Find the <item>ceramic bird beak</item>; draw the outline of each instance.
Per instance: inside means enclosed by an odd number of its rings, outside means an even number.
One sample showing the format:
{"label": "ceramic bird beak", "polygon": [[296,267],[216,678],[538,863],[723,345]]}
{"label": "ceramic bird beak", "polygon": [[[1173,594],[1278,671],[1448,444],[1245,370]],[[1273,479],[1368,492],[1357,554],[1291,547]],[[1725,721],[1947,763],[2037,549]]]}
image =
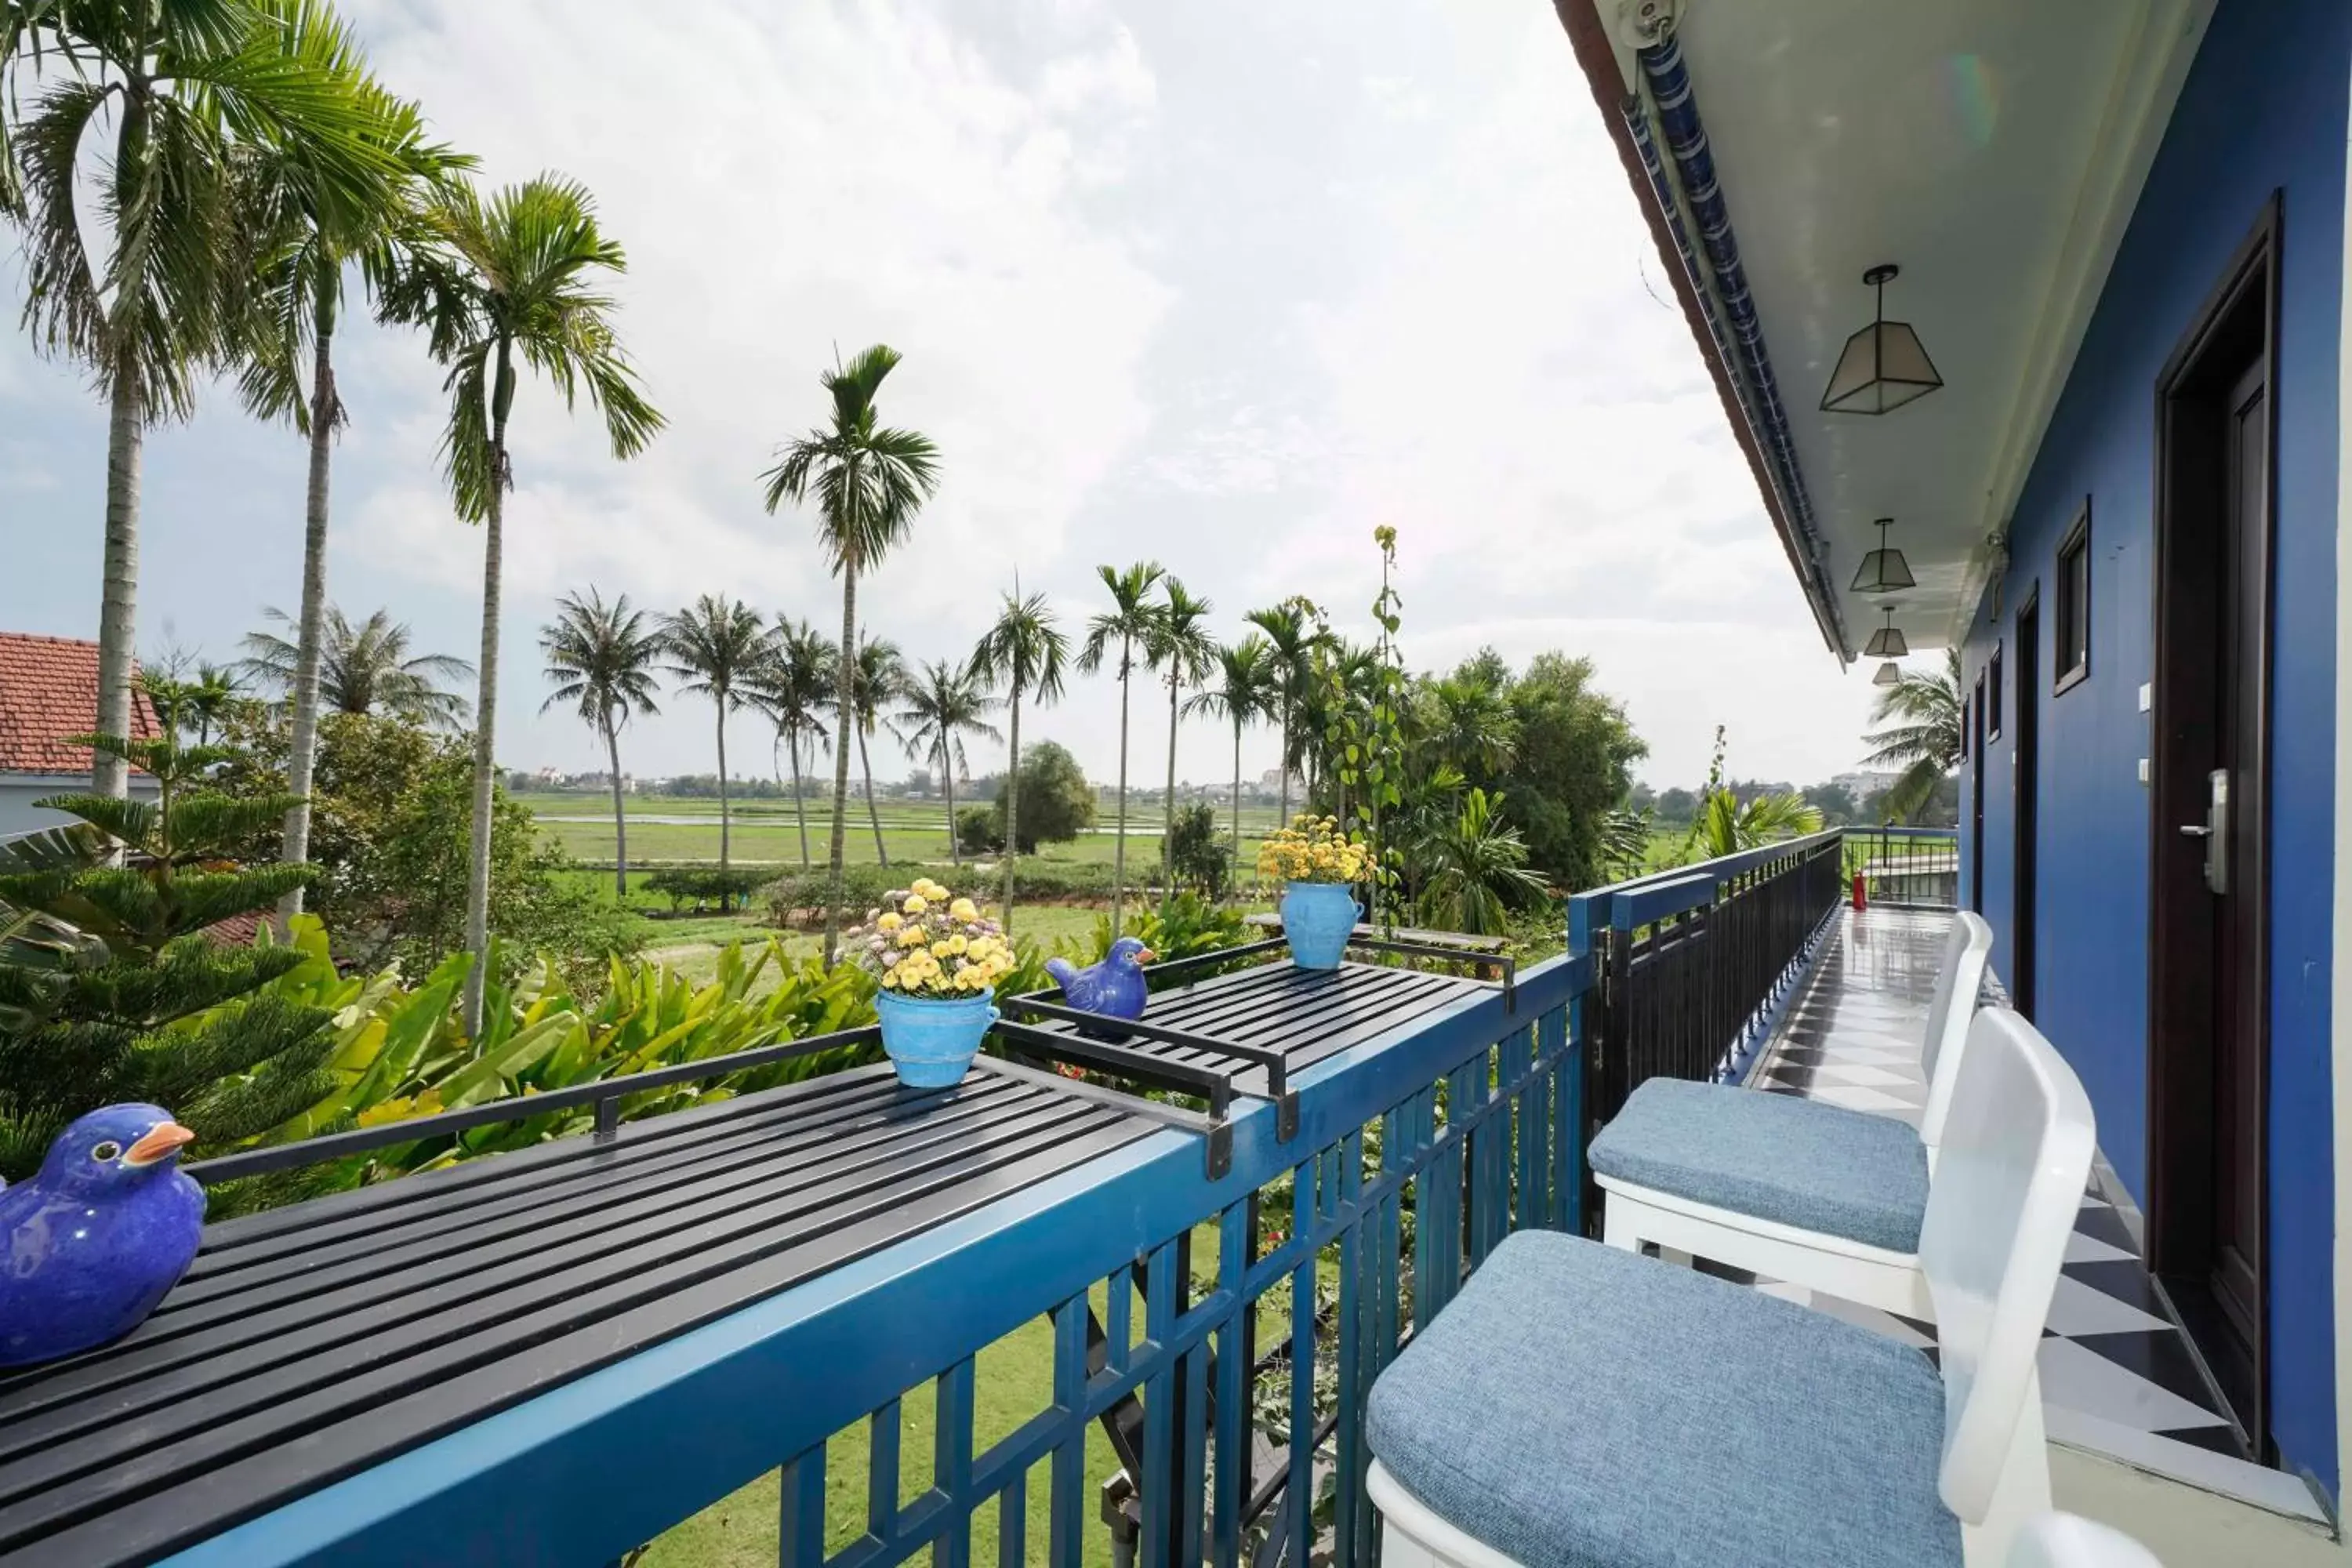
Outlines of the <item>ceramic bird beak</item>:
{"label": "ceramic bird beak", "polygon": [[131,1145],[122,1155],[122,1163],[128,1167],[138,1168],[152,1165],[195,1140],[196,1133],[175,1121],[165,1121],[155,1125]]}
{"label": "ceramic bird beak", "polygon": [[1139,964],[1153,962],[1158,956],[1155,952],[1147,946],[1139,950],[1135,956],[1136,960]]}

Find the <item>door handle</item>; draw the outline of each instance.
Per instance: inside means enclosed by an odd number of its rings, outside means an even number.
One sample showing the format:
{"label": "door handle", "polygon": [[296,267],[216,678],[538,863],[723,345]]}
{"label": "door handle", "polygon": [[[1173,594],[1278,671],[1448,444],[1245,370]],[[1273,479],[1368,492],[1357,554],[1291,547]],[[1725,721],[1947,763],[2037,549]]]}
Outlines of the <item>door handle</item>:
{"label": "door handle", "polygon": [[2209,803],[2206,823],[2191,836],[2203,839],[2205,845],[2204,875],[2209,890],[2220,897],[2230,892],[2229,861],[2230,845],[2231,773],[2228,769],[2214,769],[2209,774]]}
{"label": "door handle", "polygon": [[2210,837],[2213,830],[2210,826],[2200,824],[2179,825],[2179,832],[2185,836],[2200,838]]}

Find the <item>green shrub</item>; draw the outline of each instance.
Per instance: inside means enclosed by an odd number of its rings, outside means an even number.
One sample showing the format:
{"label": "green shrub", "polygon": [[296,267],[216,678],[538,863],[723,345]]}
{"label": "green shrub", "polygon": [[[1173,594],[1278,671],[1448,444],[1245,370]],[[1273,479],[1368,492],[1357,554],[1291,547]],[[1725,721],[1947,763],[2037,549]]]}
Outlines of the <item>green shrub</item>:
{"label": "green shrub", "polygon": [[1220,831],[1214,809],[1204,803],[1177,809],[1169,839],[1170,856],[1178,887],[1196,889],[1213,900],[1223,897],[1230,882],[1233,868],[1233,849],[1229,837]]}
{"label": "green shrub", "polygon": [[764,868],[664,867],[646,878],[641,885],[648,891],[667,896],[672,910],[679,910],[689,898],[698,911],[715,902],[722,911],[747,907],[751,898],[771,879]]}
{"label": "green shrub", "polygon": [[1003,847],[1003,816],[1001,808],[989,806],[971,806],[959,809],[955,821],[956,838],[961,852],[967,855],[992,856],[1001,853]]}

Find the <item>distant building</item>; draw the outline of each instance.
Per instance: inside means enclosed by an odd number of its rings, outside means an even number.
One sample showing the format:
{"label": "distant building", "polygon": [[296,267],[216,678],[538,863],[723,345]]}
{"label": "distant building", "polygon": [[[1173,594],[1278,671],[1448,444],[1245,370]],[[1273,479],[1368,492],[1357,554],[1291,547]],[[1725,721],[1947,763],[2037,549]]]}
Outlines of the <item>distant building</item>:
{"label": "distant building", "polygon": [[[58,812],[35,807],[35,800],[90,789],[93,757],[89,748],[71,743],[68,737],[89,733],[96,726],[99,649],[94,642],[0,632],[0,836],[59,826],[75,819]],[[132,712],[133,739],[152,739],[161,733],[156,715],[144,696],[134,689]],[[133,769],[128,784],[133,799],[154,799],[159,789],[152,776]]]}

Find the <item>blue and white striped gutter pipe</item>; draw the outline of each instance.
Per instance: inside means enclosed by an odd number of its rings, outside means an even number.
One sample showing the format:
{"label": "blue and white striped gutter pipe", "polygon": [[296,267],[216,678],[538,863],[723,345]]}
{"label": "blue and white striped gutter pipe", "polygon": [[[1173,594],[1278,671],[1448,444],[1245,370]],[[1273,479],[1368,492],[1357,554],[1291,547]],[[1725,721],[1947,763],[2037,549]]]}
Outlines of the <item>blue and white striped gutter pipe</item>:
{"label": "blue and white striped gutter pipe", "polygon": [[1737,369],[1750,426],[1756,434],[1784,508],[1798,533],[1807,588],[1825,618],[1842,659],[1848,656],[1842,612],[1823,569],[1825,550],[1747,280],[1734,232],[1678,44],[1672,33],[1637,53],[1680,184],[1704,247],[1704,273],[1638,96],[1628,96],[1622,110],[1700,301],[1717,353]]}

